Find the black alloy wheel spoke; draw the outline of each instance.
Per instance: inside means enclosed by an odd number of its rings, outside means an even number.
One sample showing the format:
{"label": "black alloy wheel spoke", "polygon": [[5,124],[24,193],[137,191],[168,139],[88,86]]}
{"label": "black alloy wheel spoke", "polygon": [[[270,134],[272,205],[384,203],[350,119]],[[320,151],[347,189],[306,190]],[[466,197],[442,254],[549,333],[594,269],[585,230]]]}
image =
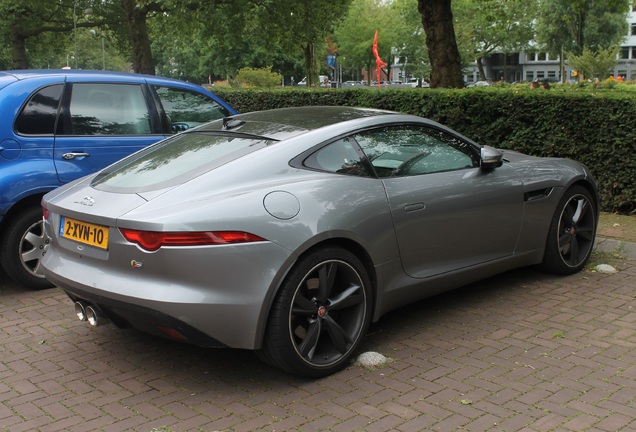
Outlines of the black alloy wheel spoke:
{"label": "black alloy wheel spoke", "polygon": [[563,221],[568,228],[574,225],[575,224],[574,219],[574,214],[570,204],[569,202],[565,207],[564,209],[562,219],[563,217]]}
{"label": "black alloy wheel spoke", "polygon": [[579,249],[578,240],[576,236],[572,236],[572,239],[570,243],[571,244],[569,256],[569,261],[571,265],[577,265],[579,262]]}
{"label": "black alloy wheel spoke", "polygon": [[562,253],[563,253],[564,249],[569,245],[573,237],[569,230],[565,232],[559,238],[559,248]]}
{"label": "black alloy wheel spoke", "polygon": [[576,208],[574,213],[572,216],[572,220],[574,225],[578,225],[578,224],[584,216],[586,212],[587,208],[587,201],[583,199],[580,199],[576,200]]}
{"label": "black alloy wheel spoke", "polygon": [[294,304],[292,309],[292,313],[304,316],[310,316],[316,314],[316,304],[311,300],[299,293],[298,292],[294,299]]}
{"label": "black alloy wheel spoke", "polygon": [[355,294],[362,288],[358,285],[352,285],[352,286],[343,291],[336,296],[332,299],[330,299],[329,306],[329,310],[339,310],[359,304],[363,301],[363,296]]}
{"label": "black alloy wheel spoke", "polygon": [[298,349],[301,355],[311,360],[315,352],[322,330],[322,319],[313,319],[315,320],[310,320],[310,324],[305,337],[301,344],[299,345]]}
{"label": "black alloy wheel spoke", "polygon": [[318,298],[321,303],[325,304],[327,299],[333,288],[336,275],[337,271],[337,264],[333,263],[327,263],[320,268],[318,272],[320,281],[318,293]]}
{"label": "black alloy wheel spoke", "polygon": [[593,227],[589,227],[585,226],[587,227],[579,227],[576,232],[577,236],[585,240],[589,241],[594,239],[593,231]]}
{"label": "black alloy wheel spoke", "polygon": [[350,341],[346,333],[342,327],[335,321],[330,316],[326,316],[324,319],[326,330],[333,344],[335,349],[342,354],[346,353]]}

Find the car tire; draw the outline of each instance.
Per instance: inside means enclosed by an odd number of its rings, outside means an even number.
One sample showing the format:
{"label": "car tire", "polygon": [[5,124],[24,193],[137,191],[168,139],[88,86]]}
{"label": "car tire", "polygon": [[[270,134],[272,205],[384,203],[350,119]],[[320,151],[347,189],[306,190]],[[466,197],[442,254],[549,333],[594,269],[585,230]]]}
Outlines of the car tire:
{"label": "car tire", "polygon": [[371,319],[372,297],[369,278],[363,265],[357,257],[345,249],[332,246],[316,250],[301,258],[288,275],[275,299],[271,309],[262,348],[257,353],[261,359],[273,366],[293,374],[310,378],[327,376],[345,367],[349,362],[367,331]]}
{"label": "car tire", "polygon": [[581,270],[588,260],[593,248],[596,232],[598,214],[594,200],[588,190],[581,186],[574,186],[567,190],[558,205],[552,220],[547,240],[542,267],[547,271],[555,274],[566,275],[575,273]]}
{"label": "car tire", "polygon": [[31,289],[38,290],[53,286],[44,276],[40,261],[48,247],[49,240],[44,231],[42,215],[42,209],[38,207],[29,207],[19,212],[8,221],[7,228],[3,234],[0,252],[0,258],[3,269],[13,280]]}

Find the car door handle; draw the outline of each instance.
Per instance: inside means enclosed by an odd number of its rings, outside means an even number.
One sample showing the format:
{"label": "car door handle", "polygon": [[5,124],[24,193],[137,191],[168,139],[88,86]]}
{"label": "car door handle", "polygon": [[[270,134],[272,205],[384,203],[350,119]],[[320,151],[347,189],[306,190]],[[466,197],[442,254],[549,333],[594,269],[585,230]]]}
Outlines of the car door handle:
{"label": "car door handle", "polygon": [[76,158],[80,158],[89,157],[91,153],[79,152],[71,152],[67,153],[63,153],[62,158],[66,160],[71,160]]}
{"label": "car door handle", "polygon": [[416,203],[412,204],[409,204],[405,205],[404,210],[406,212],[412,212],[416,211],[423,210],[425,207],[424,203]]}

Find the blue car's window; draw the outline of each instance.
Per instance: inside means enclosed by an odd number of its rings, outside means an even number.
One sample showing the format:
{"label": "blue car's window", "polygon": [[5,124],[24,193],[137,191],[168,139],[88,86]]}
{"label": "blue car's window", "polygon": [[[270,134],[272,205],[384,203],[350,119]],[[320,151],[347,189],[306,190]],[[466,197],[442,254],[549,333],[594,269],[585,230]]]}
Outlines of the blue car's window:
{"label": "blue car's window", "polygon": [[355,138],[369,159],[379,177],[391,177],[410,176],[468,168],[479,167],[478,155],[473,146],[455,137],[437,129],[414,126],[396,126],[367,131],[359,134]]}
{"label": "blue car's window", "polygon": [[204,173],[255,151],[271,144],[271,140],[235,135],[223,135],[204,133],[185,133],[160,142],[116,163],[102,171],[93,181],[92,186],[104,190],[119,192],[141,192],[155,190],[182,184]]}
{"label": "blue car's window", "polygon": [[31,97],[18,116],[15,123],[15,128],[17,133],[27,135],[54,135],[57,114],[63,88],[61,84],[47,87],[40,89]]}
{"label": "blue car's window", "polygon": [[156,86],[154,88],[161,102],[163,108],[168,118],[172,132],[176,133],[198,125],[207,122],[229,116],[230,114],[225,108],[212,99],[204,95],[180,89]]}
{"label": "blue car's window", "polygon": [[71,135],[132,135],[149,134],[151,130],[149,114],[145,98],[140,85],[124,84],[111,84],[83,83],[73,85],[70,109],[72,126]]}

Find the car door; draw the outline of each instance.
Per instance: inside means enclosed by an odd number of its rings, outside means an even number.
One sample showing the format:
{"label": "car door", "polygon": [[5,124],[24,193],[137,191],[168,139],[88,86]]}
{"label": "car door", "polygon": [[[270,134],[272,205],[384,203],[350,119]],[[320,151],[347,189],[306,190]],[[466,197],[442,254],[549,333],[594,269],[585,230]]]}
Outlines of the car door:
{"label": "car door", "polygon": [[150,99],[147,87],[144,83],[121,83],[73,82],[67,84],[65,90],[65,102],[55,138],[54,160],[59,180],[64,183],[94,172],[138,150],[163,138],[157,114],[152,105],[148,103]]}
{"label": "car door", "polygon": [[444,130],[416,125],[406,125],[366,131],[356,137],[384,184],[391,212],[403,267],[406,273],[415,278],[425,278],[513,255],[520,230],[523,207],[523,191],[521,182],[510,167],[504,165],[488,172],[479,167],[479,149]]}

